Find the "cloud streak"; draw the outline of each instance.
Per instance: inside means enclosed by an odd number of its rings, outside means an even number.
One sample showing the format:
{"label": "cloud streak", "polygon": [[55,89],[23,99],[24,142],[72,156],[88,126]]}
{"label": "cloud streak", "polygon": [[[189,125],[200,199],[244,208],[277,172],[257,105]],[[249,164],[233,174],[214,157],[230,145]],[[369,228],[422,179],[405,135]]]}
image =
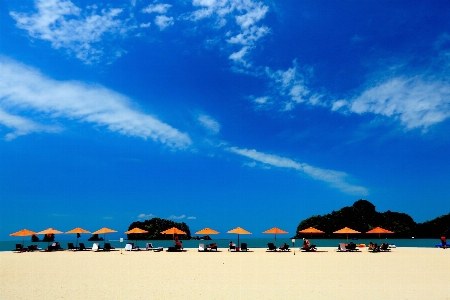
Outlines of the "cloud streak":
{"label": "cloud streak", "polygon": [[337,110],[341,109],[345,111],[359,114],[370,113],[398,119],[407,129],[422,128],[425,132],[428,127],[441,122],[450,117],[450,85],[447,81],[439,80],[428,80],[420,76],[413,77],[397,77],[382,81],[368,88],[358,96],[350,100],[337,102],[332,109]]}
{"label": "cloud streak", "polygon": [[[37,12],[33,14],[29,14],[17,12],[10,12],[11,17],[17,22],[17,27],[26,30],[31,37],[38,39],[49,41],[54,49],[65,48],[74,53],[77,58],[87,63],[91,63],[100,59],[104,54],[104,49],[99,43],[104,35],[120,36],[130,29],[125,24],[126,22],[117,18],[122,13],[122,9],[117,8],[104,10],[97,14],[94,7],[90,7],[92,13],[88,14],[83,14],[81,9],[68,0],[36,0],[35,5]],[[115,56],[120,55],[116,48],[113,52]]]}
{"label": "cloud streak", "polygon": [[103,87],[95,85],[89,85],[79,82],[62,82],[47,78],[35,70],[12,61],[0,58],[0,108],[2,112],[0,122],[15,131],[5,138],[11,139],[16,136],[23,135],[30,132],[56,130],[54,127],[48,128],[40,126],[20,116],[14,117],[8,110],[18,112],[22,115],[38,113],[45,117],[52,119],[64,118],[106,127],[109,131],[128,136],[133,136],[160,142],[174,148],[187,148],[191,143],[189,136],[152,116],[131,108],[131,100],[125,96]]}
{"label": "cloud streak", "polygon": [[346,182],[345,179],[349,176],[343,172],[319,168],[311,166],[305,163],[299,163],[293,160],[275,155],[267,154],[254,150],[242,149],[235,147],[231,147],[226,150],[251,159],[252,159],[261,163],[275,167],[293,169],[301,172],[316,180],[322,181],[328,183],[331,187],[336,188],[345,193],[355,195],[367,195],[368,191],[365,187],[352,185]]}

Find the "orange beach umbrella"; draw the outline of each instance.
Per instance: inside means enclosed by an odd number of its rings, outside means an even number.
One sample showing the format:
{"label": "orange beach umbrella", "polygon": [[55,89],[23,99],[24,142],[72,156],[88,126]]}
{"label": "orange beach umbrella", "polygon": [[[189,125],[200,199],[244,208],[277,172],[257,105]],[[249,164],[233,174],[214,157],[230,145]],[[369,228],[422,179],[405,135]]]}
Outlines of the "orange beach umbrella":
{"label": "orange beach umbrella", "polygon": [[279,234],[287,234],[288,232],[278,228],[274,227],[275,228],[272,228],[263,232],[265,234],[274,234],[274,242],[276,245],[276,235]]}
{"label": "orange beach umbrella", "polygon": [[23,238],[22,243],[22,248],[24,245],[24,237],[27,236],[31,236],[35,234],[36,234],[36,233],[27,229],[23,229],[19,231],[14,233],[10,234],[10,236],[18,236]]}
{"label": "orange beach umbrella", "polygon": [[118,231],[116,231],[105,227],[103,228],[102,228],[92,233],[93,234],[104,234],[104,246],[105,244],[106,238],[106,234],[109,233],[113,233]]}
{"label": "orange beach umbrella", "polygon": [[201,230],[196,232],[195,234],[203,235],[218,234],[219,234],[219,232],[210,228],[205,228]]}
{"label": "orange beach umbrella", "polygon": [[337,234],[346,234],[347,240],[348,243],[348,234],[359,234],[362,232],[357,231],[347,227],[345,227],[341,229],[332,233]]}
{"label": "orange beach umbrella", "polygon": [[307,234],[309,233],[311,235],[311,239],[312,239],[312,235],[315,234],[324,234],[325,232],[320,230],[313,227],[311,227],[298,231],[298,233]]}
{"label": "orange beach umbrella", "polygon": [[219,234],[219,232],[210,228],[205,228],[201,230],[196,232],[195,234],[202,235],[206,235],[208,236],[212,234]]}
{"label": "orange beach umbrella", "polygon": [[[125,234],[139,234],[148,233],[148,231],[136,227],[132,229],[125,232]],[[137,235],[136,237],[136,247],[137,245]]]}
{"label": "orange beach umbrella", "polygon": [[173,227],[171,228],[161,232],[161,234],[171,234],[173,235],[173,239],[174,239],[174,235],[177,234],[185,234],[187,233],[175,227]]}
{"label": "orange beach umbrella", "polygon": [[66,232],[66,234],[77,234],[76,243],[76,247],[78,247],[78,242],[79,234],[84,233],[90,233],[90,232],[86,230],[79,227],[75,228],[71,230]]}
{"label": "orange beach umbrella", "polygon": [[231,230],[226,233],[231,233],[238,234],[238,248],[239,246],[239,240],[240,234],[250,234],[252,233],[240,227],[238,227],[236,228]]}
{"label": "orange beach umbrella", "polygon": [[392,234],[395,232],[390,231],[380,227],[376,227],[371,230],[365,233],[368,234],[377,234],[379,235],[380,243],[381,245],[381,234]]}
{"label": "orange beach umbrella", "polygon": [[[46,229],[37,233],[38,234],[40,234],[51,235],[64,233],[60,231],[53,228],[49,228],[47,229]],[[48,244],[49,246],[49,242],[48,240]]]}

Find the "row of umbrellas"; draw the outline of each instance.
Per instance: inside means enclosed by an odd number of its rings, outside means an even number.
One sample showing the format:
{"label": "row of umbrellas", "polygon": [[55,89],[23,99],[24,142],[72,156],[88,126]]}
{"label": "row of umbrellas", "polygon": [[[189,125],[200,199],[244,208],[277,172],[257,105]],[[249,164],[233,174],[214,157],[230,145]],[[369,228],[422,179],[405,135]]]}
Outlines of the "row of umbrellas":
{"label": "row of umbrellas", "polygon": [[[26,229],[10,234],[10,236],[20,236],[24,237],[39,234],[61,234],[62,232],[53,228],[49,228],[39,232],[34,232]],[[381,234],[392,234],[393,232],[379,227],[377,227],[365,233],[370,234],[378,234],[381,242]],[[345,227],[332,233],[337,234],[345,234],[348,242],[348,234],[360,234],[361,232]],[[175,227],[171,228],[161,232],[161,234],[171,234],[174,238],[175,234],[179,235],[186,234],[185,232]],[[263,232],[265,234],[274,234],[275,243],[276,241],[276,234],[287,234],[288,232],[275,227]],[[240,234],[250,234],[252,233],[240,227],[238,227],[227,232],[227,233],[236,234],[238,235],[238,246]],[[323,234],[324,232],[313,227],[309,227],[309,228],[299,231],[299,233],[306,234],[317,234]],[[77,247],[78,245],[78,236],[82,233],[91,233],[84,229],[78,227],[64,233],[69,234],[77,234]],[[204,235],[219,234],[219,232],[210,228],[205,228],[195,233],[195,234]],[[117,231],[104,227],[92,233],[92,234],[103,234],[105,238],[107,233],[113,233]],[[124,233],[128,234],[139,234],[148,233],[148,231],[136,227]],[[22,242],[23,245],[24,240]]]}

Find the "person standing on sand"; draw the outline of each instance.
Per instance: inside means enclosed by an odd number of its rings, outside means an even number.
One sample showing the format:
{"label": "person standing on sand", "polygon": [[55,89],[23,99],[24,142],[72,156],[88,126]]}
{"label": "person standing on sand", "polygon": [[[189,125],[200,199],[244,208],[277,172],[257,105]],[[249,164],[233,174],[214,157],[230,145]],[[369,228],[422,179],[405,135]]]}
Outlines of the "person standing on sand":
{"label": "person standing on sand", "polygon": [[446,242],[446,238],[445,235],[442,235],[441,238],[442,248],[445,249],[447,248]]}

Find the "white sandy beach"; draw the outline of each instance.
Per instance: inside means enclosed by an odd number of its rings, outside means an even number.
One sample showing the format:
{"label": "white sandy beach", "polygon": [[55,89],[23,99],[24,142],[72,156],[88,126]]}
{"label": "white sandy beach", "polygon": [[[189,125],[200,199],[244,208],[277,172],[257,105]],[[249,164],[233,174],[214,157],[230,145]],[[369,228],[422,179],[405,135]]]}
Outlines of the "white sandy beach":
{"label": "white sandy beach", "polygon": [[323,299],[341,299],[352,298],[375,299],[450,299],[450,249],[418,248],[397,248],[388,253],[370,253],[365,249],[357,253],[338,253],[332,248],[320,248],[328,252],[306,253],[298,251],[271,253],[263,249],[255,249],[251,252],[228,252],[226,248],[217,253],[200,253],[194,248],[182,253],[139,251],[132,252],[116,251],[105,253],[64,251],[47,253],[40,252],[26,253],[0,252],[0,299],[7,299],[132,299],[298,299],[302,298]]}

